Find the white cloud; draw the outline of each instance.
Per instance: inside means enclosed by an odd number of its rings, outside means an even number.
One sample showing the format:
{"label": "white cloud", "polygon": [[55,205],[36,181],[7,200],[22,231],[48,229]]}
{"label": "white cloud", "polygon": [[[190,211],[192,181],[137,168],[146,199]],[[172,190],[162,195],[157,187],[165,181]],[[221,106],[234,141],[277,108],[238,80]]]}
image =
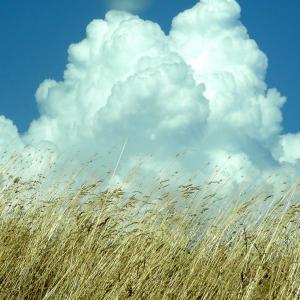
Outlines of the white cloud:
{"label": "white cloud", "polygon": [[300,162],[300,134],[287,134],[280,137],[279,143],[275,149],[274,150],[274,155],[277,160],[282,163],[286,162],[287,163],[296,164],[294,163]]}
{"label": "white cloud", "polygon": [[14,126],[13,122],[7,119],[3,116],[0,116],[0,148],[1,152],[7,151],[8,148],[10,148],[14,151],[18,151],[22,145],[22,143],[19,136],[17,128]]}
{"label": "white cloud", "polygon": [[57,153],[53,144],[43,140],[43,139],[35,143],[34,147],[30,144],[26,144],[19,135],[17,129],[11,121],[0,115],[0,151],[1,155],[0,160],[0,181],[4,180],[8,180],[10,176],[19,176],[27,179],[31,178],[32,179],[41,174],[47,174],[52,167],[57,157]]}
{"label": "white cloud", "polygon": [[106,0],[108,6],[113,9],[123,10],[132,12],[136,12],[141,10],[145,8],[148,5],[149,1],[150,0]]}
{"label": "white cloud", "polygon": [[[165,35],[158,25],[124,12],[112,11],[107,14],[105,20],[95,20],[87,27],[87,37],[79,43],[71,45],[69,49],[69,62],[66,68],[63,81],[45,80],[37,91],[36,96],[41,116],[33,122],[25,136],[19,138],[15,128],[9,121],[2,119],[0,123],[0,140],[7,140],[7,136],[15,137],[17,144],[30,144],[32,148],[53,146],[57,154],[64,153],[64,157],[74,156],[79,150],[78,162],[96,153],[102,154],[109,163],[107,152],[116,145],[120,147],[128,137],[128,141],[121,166],[126,171],[140,159],[152,155],[145,165],[146,171],[164,169],[169,173],[175,168],[200,172],[204,163],[210,159],[212,168],[231,155],[225,174],[235,174],[243,167],[243,178],[249,178],[258,172],[266,175],[274,165],[294,164],[294,169],[298,171],[297,160],[300,156],[299,135],[281,135],[281,108],[285,100],[276,89],[268,89],[265,80],[267,57],[249,37],[246,28],[239,22],[240,6],[233,0],[203,0],[194,7],[180,14],[175,18],[169,35]],[[177,153],[187,150],[187,155],[181,160],[174,161],[172,167],[167,167]]]}

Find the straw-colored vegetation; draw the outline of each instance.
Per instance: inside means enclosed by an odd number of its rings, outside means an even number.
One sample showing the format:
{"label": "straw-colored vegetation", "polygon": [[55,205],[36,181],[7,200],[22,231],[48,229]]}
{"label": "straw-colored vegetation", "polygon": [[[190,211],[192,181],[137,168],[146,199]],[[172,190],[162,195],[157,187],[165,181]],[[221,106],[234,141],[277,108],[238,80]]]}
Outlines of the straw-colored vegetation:
{"label": "straw-colored vegetation", "polygon": [[[299,218],[300,208],[295,195],[296,185],[280,195],[274,195],[255,190],[246,196],[236,192],[236,199],[218,198],[223,188],[220,182],[208,182],[196,187],[190,184],[182,185],[177,189],[171,188],[168,181],[158,181],[146,192],[133,190],[127,193],[119,187],[112,190],[103,190],[101,180],[78,187],[72,183],[58,189],[55,184],[45,192],[45,186],[39,181],[25,182],[19,178],[11,178],[2,186],[0,206],[0,299],[300,299],[300,235]],[[240,197],[249,197],[241,202]]]}

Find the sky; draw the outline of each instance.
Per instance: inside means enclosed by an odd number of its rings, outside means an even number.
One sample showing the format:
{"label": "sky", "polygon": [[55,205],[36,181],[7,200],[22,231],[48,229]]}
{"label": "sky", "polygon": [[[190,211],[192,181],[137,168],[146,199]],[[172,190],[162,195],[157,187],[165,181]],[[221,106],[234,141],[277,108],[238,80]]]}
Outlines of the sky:
{"label": "sky", "polygon": [[[0,59],[0,113],[13,120],[21,132],[25,131],[33,119],[38,117],[38,111],[34,96],[36,90],[41,82],[46,78],[61,79],[64,67],[67,61],[67,48],[71,43],[79,41],[84,37],[86,25],[94,18],[103,18],[107,10],[107,3],[101,0],[82,1],[60,0],[44,1],[32,0],[28,1],[18,0],[0,0],[0,32],[1,36]],[[284,2],[278,0],[270,1],[266,0],[258,1],[239,0],[242,10],[242,21],[246,26],[251,37],[255,39],[261,49],[267,54],[269,61],[267,76],[267,81],[270,87],[275,87],[289,99],[283,108],[284,120],[284,131],[289,132],[296,132],[300,130],[300,124],[298,116],[300,112],[300,61],[299,57],[300,49],[300,19],[299,14],[300,4],[299,0],[291,0]],[[173,17],[181,11],[190,7],[195,4],[196,0],[175,0],[155,1],[139,14],[144,18],[158,22],[164,31],[168,32]]]}
{"label": "sky", "polygon": [[[213,172],[216,166],[225,166],[218,176],[232,178],[232,182],[242,182],[257,179],[270,183],[275,166],[283,174],[288,167],[294,176],[300,176],[300,130],[297,118],[299,111],[299,21],[297,14],[299,3],[290,0],[282,6],[279,1],[211,0],[191,1],[118,0],[89,1],[88,8],[86,2],[65,0],[46,2],[2,1],[0,14],[2,45],[0,49],[0,149],[4,155],[0,160],[0,165],[6,166],[11,154],[18,152],[21,158],[16,170],[19,174],[48,173],[52,161],[61,166],[75,156],[74,169],[95,155],[106,158],[101,161],[110,164],[115,161],[121,164],[116,177],[124,183],[126,174],[141,162],[144,174],[157,174],[181,170],[199,173],[205,163],[210,162],[207,173]],[[111,149],[117,149],[112,155],[107,155]],[[118,150],[122,155],[122,162],[118,156]],[[180,158],[173,160],[176,153]],[[109,8],[119,8],[108,12]]]}

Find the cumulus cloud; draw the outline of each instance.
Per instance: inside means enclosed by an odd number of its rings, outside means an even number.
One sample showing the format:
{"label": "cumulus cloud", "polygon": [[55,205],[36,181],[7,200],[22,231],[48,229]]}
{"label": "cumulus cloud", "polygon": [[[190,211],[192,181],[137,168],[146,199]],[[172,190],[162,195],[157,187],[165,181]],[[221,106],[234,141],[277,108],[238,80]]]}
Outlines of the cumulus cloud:
{"label": "cumulus cloud", "polygon": [[[97,153],[110,160],[106,153],[115,146],[120,148],[127,139],[122,166],[123,170],[127,170],[144,158],[144,169],[148,172],[172,171],[178,169],[200,173],[205,162],[210,161],[212,169],[229,158],[223,177],[243,169],[241,177],[234,179],[239,182],[260,175],[266,175],[276,166],[291,165],[297,173],[299,169],[300,149],[300,135],[282,135],[282,119],[281,108],[286,100],[276,89],[267,87],[265,77],[268,63],[266,56],[249,36],[246,29],[240,21],[240,6],[233,0],[202,0],[192,8],[183,12],[174,18],[170,32],[167,36],[156,23],[144,20],[125,12],[109,11],[104,20],[95,20],[88,25],[86,38],[77,44],[72,44],[69,49],[69,58],[63,81],[45,80],[37,90],[36,97],[41,116],[32,123],[28,132],[20,138],[12,123],[4,118],[0,119],[0,147],[8,147],[1,143],[11,137],[16,141],[12,144],[17,148],[23,143],[34,149],[50,147],[57,158],[63,152],[65,158],[79,152],[78,162]],[[184,157],[174,160],[175,154],[185,152]]]}
{"label": "cumulus cloud", "polygon": [[22,142],[20,139],[17,128],[16,127],[11,120],[6,119],[4,116],[0,116],[0,148],[1,152],[4,152],[8,150],[11,146],[13,151],[18,151],[22,146]]}
{"label": "cumulus cloud", "polygon": [[282,135],[279,140],[279,142],[277,146],[274,150],[274,156],[280,163],[284,163],[284,162],[288,163],[295,164],[300,161],[300,155],[299,151],[300,147],[300,134],[285,134],[287,135]]}
{"label": "cumulus cloud", "polygon": [[57,159],[57,152],[55,151],[53,143],[50,143],[42,139],[33,146],[25,143],[19,135],[18,131],[14,124],[9,120],[2,116],[0,116],[0,181],[0,190],[3,181],[13,180],[15,176],[21,177],[25,179],[33,179],[42,174],[47,175]]}

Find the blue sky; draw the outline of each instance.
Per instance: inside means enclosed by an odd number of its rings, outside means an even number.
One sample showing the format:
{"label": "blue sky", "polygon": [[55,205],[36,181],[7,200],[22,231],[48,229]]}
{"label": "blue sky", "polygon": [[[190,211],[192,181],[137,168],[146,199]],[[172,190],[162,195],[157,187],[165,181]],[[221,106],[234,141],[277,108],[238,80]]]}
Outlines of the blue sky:
{"label": "blue sky", "polygon": [[[21,132],[25,131],[32,119],[36,118],[38,114],[34,94],[39,84],[46,78],[61,79],[67,59],[67,49],[70,44],[84,38],[86,25],[94,18],[103,18],[106,11],[106,7],[101,0],[92,0],[88,1],[78,0],[54,0],[48,1],[0,0],[0,30],[1,36],[0,59],[0,113],[13,120]],[[284,110],[284,123],[285,131],[292,132],[300,131],[300,124],[298,116],[300,112],[300,62],[299,58],[300,48],[300,19],[299,14],[300,4],[299,0],[291,0],[283,2],[278,0],[271,1],[267,0],[257,1],[239,0],[242,10],[242,20],[248,29],[251,37],[255,39],[261,49],[267,54],[269,61],[267,80],[269,86],[278,88],[280,92],[288,97]],[[181,11],[191,6],[198,1],[186,0],[172,0],[154,1],[152,6],[140,14],[144,18],[158,22],[164,30],[168,31],[172,18]]]}

